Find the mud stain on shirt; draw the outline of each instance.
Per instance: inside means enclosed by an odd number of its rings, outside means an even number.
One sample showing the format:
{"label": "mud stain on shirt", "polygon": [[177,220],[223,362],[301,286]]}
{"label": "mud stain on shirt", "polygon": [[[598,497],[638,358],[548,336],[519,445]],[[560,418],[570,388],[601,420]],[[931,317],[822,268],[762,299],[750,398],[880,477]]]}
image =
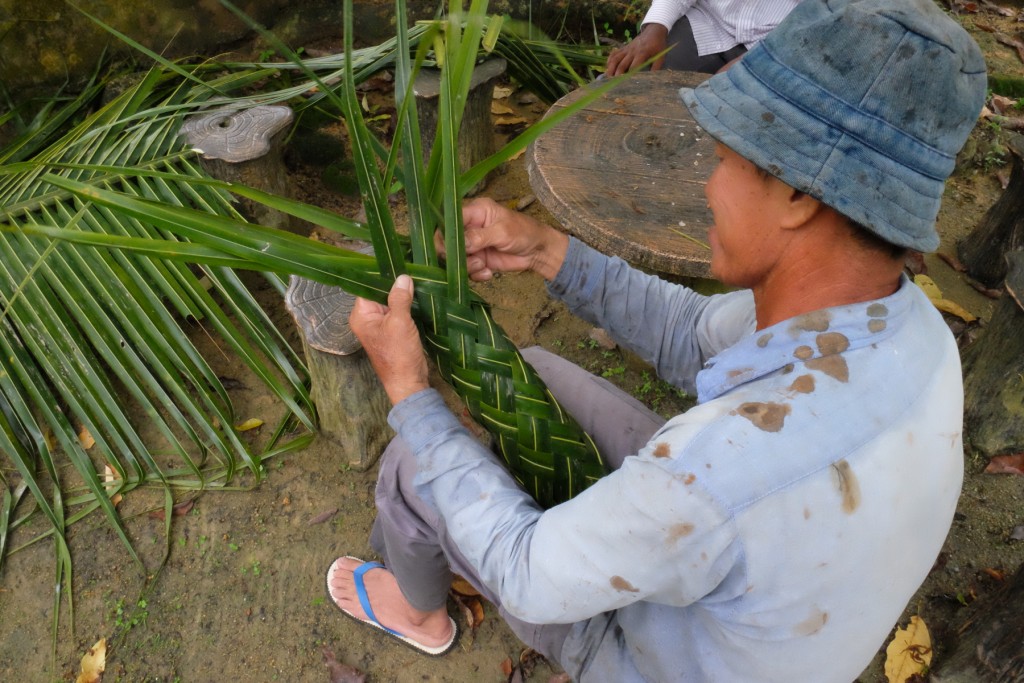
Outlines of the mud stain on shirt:
{"label": "mud stain on shirt", "polygon": [[740,405],[732,414],[739,415],[747,419],[755,426],[765,431],[772,432],[777,432],[781,430],[786,416],[790,414],[792,408],[787,404],[782,404],[771,402],[747,402]]}
{"label": "mud stain on shirt", "polygon": [[879,318],[887,316],[889,312],[887,307],[883,304],[875,302],[869,305],[867,309],[867,315],[874,318]]}
{"label": "mud stain on shirt", "polygon": [[822,355],[831,355],[841,353],[849,347],[849,339],[841,333],[835,332],[818,334],[815,341],[819,351]]}
{"label": "mud stain on shirt", "polygon": [[669,526],[667,539],[669,543],[674,543],[683,538],[693,533],[695,526],[691,523],[682,523]]}
{"label": "mud stain on shirt", "polygon": [[825,332],[829,327],[831,319],[831,314],[826,310],[818,310],[796,317],[793,321],[789,329],[795,336],[802,332]]}
{"label": "mud stain on shirt", "polygon": [[813,392],[815,388],[815,383],[814,376],[809,374],[803,374],[805,375],[798,376],[792,383],[789,388],[790,391],[807,394]]}
{"label": "mud stain on shirt", "polygon": [[757,339],[756,343],[758,347],[762,348],[766,347],[772,338],[774,333],[765,333]]}
{"label": "mud stain on shirt", "polygon": [[832,355],[809,360],[805,364],[807,368],[820,371],[828,375],[841,382],[847,382],[849,379],[849,369],[845,359],[839,355]]}
{"label": "mud stain on shirt", "polygon": [[846,514],[851,514],[859,507],[862,497],[859,483],[848,462],[844,459],[832,464],[833,478],[842,499],[842,509]]}
{"label": "mud stain on shirt", "polygon": [[615,575],[610,580],[610,585],[616,590],[626,592],[639,592],[639,590],[621,576]]}
{"label": "mud stain on shirt", "polygon": [[652,455],[657,458],[666,458],[670,457],[671,453],[670,447],[668,443],[664,442],[659,442],[655,447],[653,451]]}
{"label": "mud stain on shirt", "polygon": [[880,319],[871,319],[868,323],[868,328],[869,332],[874,333],[879,333],[885,330],[887,326],[887,321]]}
{"label": "mud stain on shirt", "polygon": [[829,617],[828,612],[823,611],[814,605],[808,618],[794,626],[793,631],[795,635],[802,636],[809,636],[818,632],[827,624]]}

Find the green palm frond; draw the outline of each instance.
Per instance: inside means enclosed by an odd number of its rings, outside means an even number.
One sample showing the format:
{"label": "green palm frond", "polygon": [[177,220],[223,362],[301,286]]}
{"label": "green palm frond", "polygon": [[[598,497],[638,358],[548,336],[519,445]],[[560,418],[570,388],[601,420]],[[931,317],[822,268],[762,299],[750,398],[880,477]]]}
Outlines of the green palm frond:
{"label": "green palm frond", "polygon": [[[446,17],[420,32],[418,50],[405,30],[405,5],[397,1],[396,109],[399,119],[397,138],[390,151],[364,124],[356,97],[356,56],[348,47],[342,61],[342,83],[334,88],[268,33],[263,35],[297,67],[346,120],[375,259],[273,229],[249,224],[211,204],[202,205],[166,190],[161,169],[121,169],[114,166],[75,169],[40,177],[56,194],[68,193],[86,205],[165,235],[164,240],[136,231],[115,236],[67,230],[61,220],[21,227],[21,236],[43,235],[77,243],[163,254],[166,262],[189,261],[214,263],[310,278],[382,302],[396,275],[407,271],[418,282],[414,311],[428,351],[433,355],[442,374],[465,400],[472,414],[494,433],[510,470],[544,506],[570,498],[605,473],[603,463],[591,440],[561,408],[491,317],[487,305],[468,287],[461,219],[461,200],[467,190],[489,171],[513,156],[538,136],[618,83],[616,79],[592,88],[574,107],[561,111],[528,130],[502,150],[463,174],[458,167],[456,136],[487,21],[485,1],[475,0],[467,13],[453,2]],[[442,64],[439,124],[429,158],[424,158],[410,85],[431,44],[436,62]],[[409,245],[399,238],[388,206],[392,172],[398,175],[411,215]],[[442,270],[433,251],[432,236],[437,229],[443,231],[447,258]],[[296,208],[287,200],[263,196],[258,200],[290,213]],[[345,1],[346,45],[351,46],[351,0]],[[118,188],[115,178],[132,189]],[[222,3],[243,17],[227,0]]]}
{"label": "green palm frond", "polygon": [[[242,468],[261,478],[261,457],[235,430],[236,414],[224,385],[191,341],[186,328],[200,324],[243,362],[310,432],[316,425],[303,365],[232,269],[217,261],[201,268],[174,262],[27,238],[36,225],[59,225],[68,230],[123,239],[167,239],[169,235],[132,219],[85,203],[42,179],[47,169],[58,176],[174,205],[202,206],[207,211],[236,215],[224,187],[205,185],[195,154],[176,136],[183,116],[214,94],[249,81],[243,74],[218,78],[214,89],[156,69],[118,97],[45,146],[27,135],[3,153],[0,169],[0,326],[0,421],[0,470],[14,468],[13,493],[5,480],[0,515],[0,563],[4,557],[10,528],[22,525],[30,516],[15,517],[16,502],[27,489],[51,528],[42,535],[55,538],[63,564],[71,571],[63,539],[69,522],[101,508],[134,558],[135,554],[111,497],[145,485],[192,489],[224,486]],[[58,123],[39,125],[37,134],[50,138],[59,123],[75,118],[91,100],[85,96],[56,112]],[[74,466],[75,478],[63,482],[58,475],[65,460]],[[105,465],[117,473],[114,487],[102,480]],[[76,436],[84,429],[96,443],[88,450]],[[159,444],[147,443],[139,429],[155,430]],[[119,168],[119,174],[86,169],[90,167]],[[283,288],[280,278],[272,275],[274,287]],[[160,172],[150,176],[133,174],[150,170]],[[144,416],[142,426],[131,415]]]}

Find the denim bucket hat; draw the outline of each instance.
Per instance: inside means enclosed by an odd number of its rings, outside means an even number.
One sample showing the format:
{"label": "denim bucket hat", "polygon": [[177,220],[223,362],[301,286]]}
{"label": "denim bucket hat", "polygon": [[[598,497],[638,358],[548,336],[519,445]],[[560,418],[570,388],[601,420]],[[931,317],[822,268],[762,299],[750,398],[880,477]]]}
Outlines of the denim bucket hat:
{"label": "denim bucket hat", "polygon": [[814,197],[893,244],[921,251],[934,251],[940,243],[935,224],[945,181],[954,169],[955,158],[975,124],[984,101],[987,83],[983,55],[967,33],[938,9],[933,0],[803,0],[780,25],[730,69],[707,80],[695,89],[684,88],[679,93],[695,120],[714,138],[787,184]]}

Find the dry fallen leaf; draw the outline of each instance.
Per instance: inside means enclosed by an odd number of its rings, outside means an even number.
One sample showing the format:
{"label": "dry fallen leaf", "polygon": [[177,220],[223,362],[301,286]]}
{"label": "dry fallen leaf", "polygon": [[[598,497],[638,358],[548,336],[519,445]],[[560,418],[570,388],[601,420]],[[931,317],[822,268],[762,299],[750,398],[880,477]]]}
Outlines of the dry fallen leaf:
{"label": "dry fallen leaf", "polygon": [[493,93],[493,99],[500,99],[507,98],[512,92],[512,88],[501,86],[495,86]]}
{"label": "dry fallen leaf", "polygon": [[[183,516],[192,510],[195,504],[195,499],[191,498],[173,505],[172,508],[172,516]],[[165,513],[163,508],[149,513],[150,517],[161,520],[165,520]]]}
{"label": "dry fallen leaf", "polygon": [[907,627],[897,630],[892,641],[887,647],[884,671],[889,683],[906,683],[914,677],[923,674],[930,664],[932,656],[931,639],[925,622],[919,616],[912,616]]}
{"label": "dry fallen leaf", "polygon": [[1018,453],[1014,454],[1010,454],[994,456],[989,462],[984,471],[985,473],[998,474],[1005,474],[1024,475],[1024,453]]}
{"label": "dry fallen leaf", "polygon": [[264,424],[263,420],[256,418],[251,418],[235,426],[235,430],[242,432],[258,428]]}
{"label": "dry fallen leaf", "polygon": [[105,669],[105,663],[106,645],[105,638],[101,638],[89,650],[82,658],[80,664],[80,672],[75,683],[100,683],[102,675]]}
{"label": "dry fallen leaf", "polygon": [[1017,100],[1001,95],[996,94],[991,97],[992,106],[997,114],[1004,115],[1009,111],[1011,111],[1017,104]]}
{"label": "dry fallen leaf", "polygon": [[[106,489],[109,490],[116,488],[115,482],[119,481],[119,477],[115,471],[111,468],[109,464],[104,464],[104,484]],[[121,494],[118,493],[111,496],[111,501],[114,506],[116,506],[121,502],[122,498]]]}
{"label": "dry fallen leaf", "polygon": [[1023,42],[1017,38],[996,31],[994,34],[996,41],[1002,44],[1015,49],[1020,60],[1024,63],[1024,42]]}
{"label": "dry fallen leaf", "polygon": [[333,651],[326,647],[322,647],[322,655],[328,670],[329,683],[364,683],[366,679],[365,673],[353,667],[338,661]]}
{"label": "dry fallen leaf", "polygon": [[481,595],[467,580],[460,576],[455,575],[451,584],[451,589],[462,596],[471,597],[476,597]]}
{"label": "dry fallen leaf", "polygon": [[933,304],[938,310],[958,316],[966,322],[973,322],[978,318],[957,303],[944,298],[940,289],[936,283],[927,275],[919,274],[914,276],[914,281],[925,293]]}
{"label": "dry fallen leaf", "polygon": [[491,113],[494,115],[512,115],[516,112],[510,107],[501,103],[492,101],[491,108]]}
{"label": "dry fallen leaf", "polygon": [[483,606],[479,597],[464,597],[456,593],[452,595],[466,620],[469,631],[472,635],[484,620],[485,616]]}
{"label": "dry fallen leaf", "polygon": [[84,450],[88,450],[95,445],[95,441],[88,429],[83,425],[80,430],[78,437],[80,444]]}

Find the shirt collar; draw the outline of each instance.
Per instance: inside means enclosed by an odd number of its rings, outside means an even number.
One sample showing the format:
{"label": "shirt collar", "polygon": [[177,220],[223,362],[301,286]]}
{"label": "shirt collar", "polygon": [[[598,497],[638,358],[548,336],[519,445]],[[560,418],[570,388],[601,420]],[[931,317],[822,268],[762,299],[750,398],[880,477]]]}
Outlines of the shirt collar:
{"label": "shirt collar", "polygon": [[696,378],[698,404],[714,399],[735,388],[798,362],[812,365],[844,382],[846,365],[840,354],[877,343],[891,336],[902,324],[912,305],[910,281],[902,274],[898,290],[890,296],[871,301],[813,311],[781,322],[752,334],[708,360]]}

